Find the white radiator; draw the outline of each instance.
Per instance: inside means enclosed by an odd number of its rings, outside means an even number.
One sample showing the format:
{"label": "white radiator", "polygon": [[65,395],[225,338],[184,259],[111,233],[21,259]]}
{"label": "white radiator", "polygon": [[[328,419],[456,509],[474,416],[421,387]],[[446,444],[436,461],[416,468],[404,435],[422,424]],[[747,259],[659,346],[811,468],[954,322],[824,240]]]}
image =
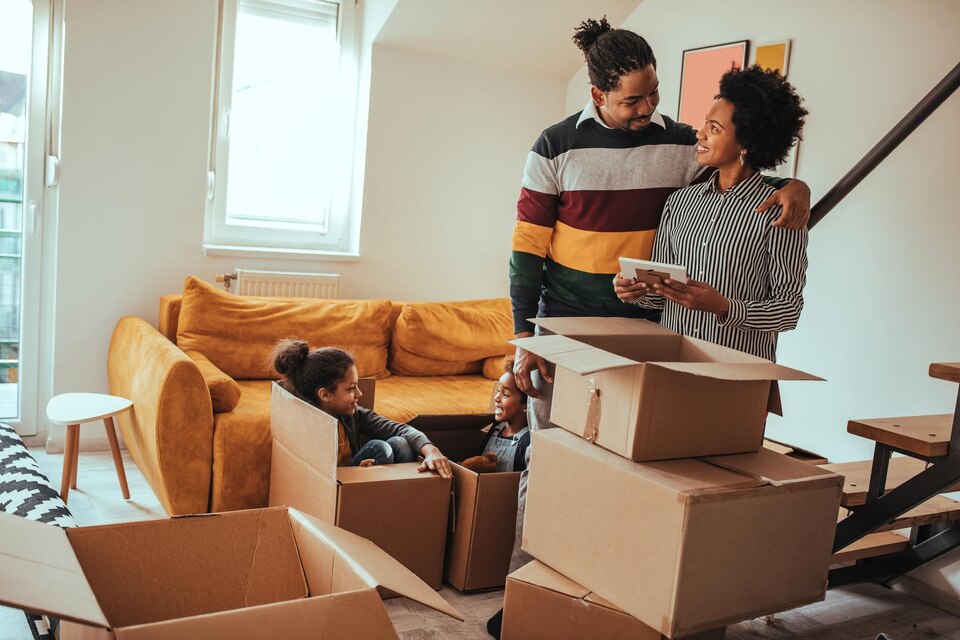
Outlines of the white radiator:
{"label": "white radiator", "polygon": [[237,269],[231,274],[216,276],[216,280],[223,283],[227,290],[237,295],[252,296],[302,297],[333,299],[339,298],[340,274],[328,274],[284,272]]}

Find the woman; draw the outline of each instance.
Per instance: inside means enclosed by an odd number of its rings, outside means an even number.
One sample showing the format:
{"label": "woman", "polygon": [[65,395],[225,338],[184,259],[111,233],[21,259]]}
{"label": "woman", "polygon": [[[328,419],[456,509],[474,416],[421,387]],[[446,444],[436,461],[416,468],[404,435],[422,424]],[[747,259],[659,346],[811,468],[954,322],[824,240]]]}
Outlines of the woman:
{"label": "woman", "polygon": [[617,274],[613,282],[619,300],[646,308],[663,308],[663,327],[775,361],[777,333],[795,328],[803,305],[802,291],[805,284],[807,229],[794,230],[770,225],[781,212],[776,206],[759,215],[755,210],[774,190],[763,182],[760,171],[780,165],[799,136],[807,113],[793,87],[776,72],[755,67],[727,72],[720,81],[720,93],[697,134],[696,157],[700,164],[718,169],[708,181],[675,192],[667,200],[654,244],[652,260],[686,266],[690,280],[684,283],[670,280],[652,286]]}

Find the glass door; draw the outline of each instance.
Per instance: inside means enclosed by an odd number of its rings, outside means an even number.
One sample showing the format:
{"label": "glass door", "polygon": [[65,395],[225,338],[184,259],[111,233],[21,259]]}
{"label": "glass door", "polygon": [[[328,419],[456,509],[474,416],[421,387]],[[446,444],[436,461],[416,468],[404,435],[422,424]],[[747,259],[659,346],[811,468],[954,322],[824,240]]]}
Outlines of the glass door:
{"label": "glass door", "polygon": [[0,421],[11,423],[21,435],[37,434],[38,360],[41,228],[44,200],[47,195],[45,171],[48,164],[51,170],[50,184],[55,185],[55,156],[48,162],[47,157],[52,154],[52,125],[50,92],[51,64],[50,46],[54,41],[53,0],[3,0],[0,4]]}

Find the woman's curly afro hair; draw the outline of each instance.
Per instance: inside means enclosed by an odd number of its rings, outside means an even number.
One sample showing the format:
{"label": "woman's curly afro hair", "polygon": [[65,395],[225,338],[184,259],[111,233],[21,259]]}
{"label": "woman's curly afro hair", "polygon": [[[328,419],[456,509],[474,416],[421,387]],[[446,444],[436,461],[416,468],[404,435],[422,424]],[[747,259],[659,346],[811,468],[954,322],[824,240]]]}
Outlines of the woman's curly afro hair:
{"label": "woman's curly afro hair", "polygon": [[793,87],[775,70],[766,70],[754,65],[742,70],[736,69],[727,72],[721,79],[718,97],[727,100],[735,107],[732,118],[736,131],[736,140],[747,150],[746,161],[753,169],[761,170],[774,168],[784,161],[795,139],[799,141],[807,112],[801,104],[802,100]]}

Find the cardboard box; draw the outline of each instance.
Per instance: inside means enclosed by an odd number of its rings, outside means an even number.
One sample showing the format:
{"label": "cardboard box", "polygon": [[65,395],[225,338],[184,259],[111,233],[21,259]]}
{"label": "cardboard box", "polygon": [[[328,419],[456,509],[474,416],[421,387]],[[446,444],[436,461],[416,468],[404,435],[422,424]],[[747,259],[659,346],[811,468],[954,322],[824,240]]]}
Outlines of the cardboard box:
{"label": "cardboard box", "polygon": [[554,334],[518,339],[511,342],[556,364],[551,422],[631,460],[642,461],[750,452],[760,449],[768,410],[781,413],[776,380],[820,380],[816,376],[784,367],[766,360],[705,341],[683,336],[645,320],[618,318],[540,318],[534,322]]}
{"label": "cardboard box", "polygon": [[842,476],[764,449],[755,453],[635,464],[558,428],[534,432],[522,546],[528,553],[669,637],[679,637],[821,600],[824,596],[839,504]]}
{"label": "cardboard box", "polygon": [[768,449],[795,459],[800,460],[809,464],[818,465],[828,464],[829,460],[825,456],[797,446],[766,438],[763,441],[763,446]]}
{"label": "cardboard box", "polygon": [[[516,532],[518,487],[520,472],[488,473],[479,474],[454,463],[454,495],[450,525],[447,538],[444,580],[458,590],[465,591],[499,588],[504,586],[509,568]],[[483,429],[494,421],[491,414],[483,425],[471,416],[451,416],[449,420],[429,424],[424,432],[454,462],[481,454],[488,431]]]}
{"label": "cardboard box", "polygon": [[305,640],[317,638],[398,638],[376,589],[380,585],[461,620],[460,614],[414,575],[368,541],[293,509],[270,508],[101,526],[62,529],[0,512],[0,603],[61,617],[62,640],[84,638],[129,640],[202,638],[259,639],[279,636]]}
{"label": "cardboard box", "polygon": [[[585,638],[595,638],[645,640],[663,640],[665,636],[617,608],[612,604],[538,561],[534,560],[510,575],[506,583],[501,640],[581,640]],[[724,640],[725,627],[688,636],[693,640]]]}
{"label": "cardboard box", "polygon": [[434,588],[439,589],[442,582],[444,551],[453,480],[442,478],[434,472],[419,472],[415,463],[361,467],[336,467],[338,432],[337,421],[331,416],[294,396],[275,383],[271,398],[272,458],[269,504],[293,507],[369,539]]}

